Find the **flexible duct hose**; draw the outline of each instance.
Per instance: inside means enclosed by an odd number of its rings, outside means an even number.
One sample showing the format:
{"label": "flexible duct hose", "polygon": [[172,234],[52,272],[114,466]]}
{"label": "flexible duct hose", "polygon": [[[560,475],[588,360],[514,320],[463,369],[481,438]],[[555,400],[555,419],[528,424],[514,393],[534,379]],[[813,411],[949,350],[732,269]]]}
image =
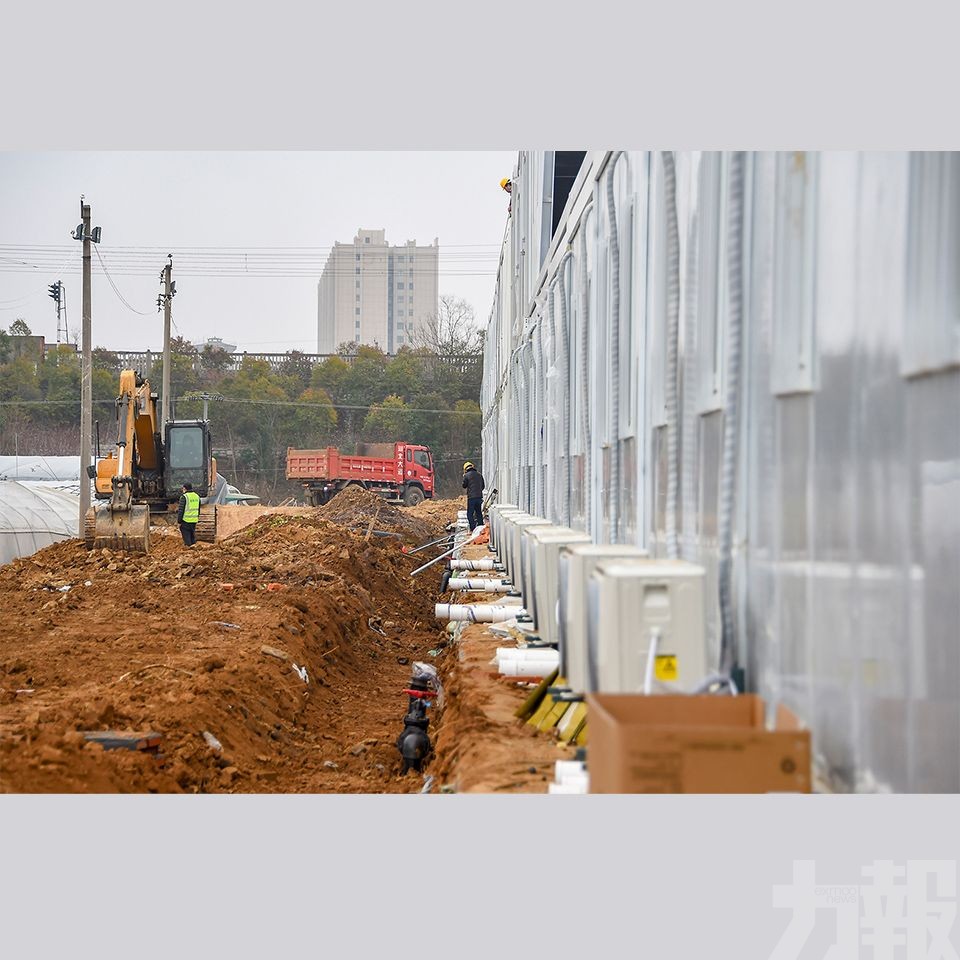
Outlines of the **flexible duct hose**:
{"label": "flexible duct hose", "polygon": [[732,545],[738,449],[743,301],[742,250],[744,226],[744,153],[738,152],[731,155],[729,170],[728,297],[729,310],[726,397],[718,518],[719,561],[718,572],[721,622],[720,671],[722,676],[729,677],[736,662],[735,637],[732,592]]}
{"label": "flexible duct hose", "polygon": [[[552,389],[547,391],[547,414],[555,423],[557,404],[557,393],[560,383],[560,372],[557,361],[557,348],[554,282],[550,286],[548,296],[548,307],[550,338],[550,364],[553,368]],[[547,457],[552,471],[554,472],[558,461],[557,440],[560,432],[555,425],[548,433]],[[557,479],[554,477],[550,485],[551,493],[548,504],[547,518],[554,520],[562,516],[562,505],[558,503],[557,490]]]}
{"label": "flexible duct hose", "polygon": [[619,538],[620,462],[619,438],[620,384],[620,250],[614,190],[615,169],[622,152],[617,152],[612,156],[608,166],[606,188],[611,268],[611,335],[610,340],[611,362],[611,405],[610,416],[611,438],[611,459],[610,480],[607,496],[609,520],[609,538],[611,543],[617,543]]}
{"label": "flexible duct hose", "polygon": [[679,361],[678,350],[679,328],[679,250],[675,162],[673,152],[661,152],[666,200],[667,264],[667,322],[666,351],[667,371],[665,389],[665,399],[667,422],[667,457],[666,540],[667,558],[676,560],[679,556],[676,518],[677,512],[679,461],[678,452],[678,371]]}
{"label": "flexible duct hose", "polygon": [[584,507],[585,529],[592,534],[592,506],[590,492],[592,488],[592,450],[590,417],[588,365],[589,335],[589,302],[586,237],[581,238],[582,251],[580,292],[581,300],[580,333],[580,368],[579,372],[580,386],[581,419],[585,474],[582,486],[584,493]]}
{"label": "flexible duct hose", "polygon": [[562,259],[559,266],[561,309],[561,334],[559,340],[559,346],[561,350],[558,366],[561,376],[563,395],[561,426],[563,441],[563,453],[565,464],[565,480],[562,490],[560,516],[563,523],[568,526],[571,520],[570,495],[572,480],[570,429],[570,415],[571,401],[569,359],[569,308],[566,285],[566,266],[573,256],[572,250],[568,250]]}

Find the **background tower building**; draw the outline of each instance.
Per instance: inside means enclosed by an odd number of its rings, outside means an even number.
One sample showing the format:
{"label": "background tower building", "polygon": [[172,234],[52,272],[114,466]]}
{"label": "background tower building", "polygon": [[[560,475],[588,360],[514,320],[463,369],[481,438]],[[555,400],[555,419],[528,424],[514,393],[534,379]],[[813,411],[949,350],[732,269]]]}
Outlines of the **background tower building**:
{"label": "background tower building", "polygon": [[334,243],[318,285],[318,353],[334,353],[341,343],[348,342],[376,345],[390,354],[414,342],[418,330],[435,322],[438,304],[438,239],[430,246],[419,246],[414,239],[398,245],[387,244],[384,230],[360,230],[351,243]]}

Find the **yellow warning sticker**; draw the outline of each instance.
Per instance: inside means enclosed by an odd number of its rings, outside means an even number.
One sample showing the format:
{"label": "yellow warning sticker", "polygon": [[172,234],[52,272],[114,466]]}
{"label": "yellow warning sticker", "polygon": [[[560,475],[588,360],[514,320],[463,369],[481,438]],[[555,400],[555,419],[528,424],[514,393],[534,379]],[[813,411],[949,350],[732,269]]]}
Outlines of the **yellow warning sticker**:
{"label": "yellow warning sticker", "polygon": [[654,671],[656,679],[660,681],[676,681],[678,678],[678,668],[677,657],[674,655],[657,655],[655,658]]}

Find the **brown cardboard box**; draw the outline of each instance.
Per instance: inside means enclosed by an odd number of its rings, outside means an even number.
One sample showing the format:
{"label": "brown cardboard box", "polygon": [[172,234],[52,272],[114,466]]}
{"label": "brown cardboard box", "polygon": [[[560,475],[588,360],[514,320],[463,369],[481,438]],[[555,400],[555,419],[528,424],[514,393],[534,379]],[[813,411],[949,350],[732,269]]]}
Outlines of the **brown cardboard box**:
{"label": "brown cardboard box", "polygon": [[811,792],[810,733],[800,729],[796,717],[784,707],[778,707],[775,731],[764,728],[764,701],[756,695],[716,696],[600,694],[587,696],[589,736],[587,763],[591,793],[730,793]]}

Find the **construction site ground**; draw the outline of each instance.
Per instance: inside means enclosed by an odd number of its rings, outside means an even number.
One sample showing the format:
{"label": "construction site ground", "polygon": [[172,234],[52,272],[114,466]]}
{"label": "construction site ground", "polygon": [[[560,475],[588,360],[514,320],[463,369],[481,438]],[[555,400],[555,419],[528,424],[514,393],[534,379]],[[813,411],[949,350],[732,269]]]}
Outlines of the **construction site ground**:
{"label": "construction site ground", "polygon": [[[410,573],[431,551],[408,557],[401,550],[440,536],[462,502],[429,500],[414,508],[395,508],[359,488],[350,488],[321,508],[230,508],[223,512],[219,542],[185,548],[174,527],[154,530],[148,555],[87,550],[79,540],[64,541],[0,569],[0,792],[316,792],[409,793],[424,790],[545,792],[553,760],[566,755],[549,736],[522,725],[512,714],[527,694],[490,676],[490,660],[499,642],[478,625],[466,629],[456,645],[433,615],[443,563],[412,579]],[[403,725],[412,662],[435,663],[446,688],[444,708],[431,710],[430,734],[436,749],[422,774],[403,775],[395,743]],[[90,738],[99,734],[130,741],[148,749],[108,749]]]}

